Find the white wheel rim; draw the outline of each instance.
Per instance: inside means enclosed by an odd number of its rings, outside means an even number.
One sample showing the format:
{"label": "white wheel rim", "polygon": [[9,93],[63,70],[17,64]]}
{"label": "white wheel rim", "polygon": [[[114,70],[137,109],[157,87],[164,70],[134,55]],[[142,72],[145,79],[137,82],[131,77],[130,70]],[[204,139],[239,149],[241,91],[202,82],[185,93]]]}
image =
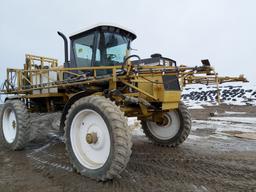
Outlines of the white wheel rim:
{"label": "white wheel rim", "polygon": [[[84,109],[77,114],[72,121],[70,133],[71,145],[74,153],[79,162],[85,167],[89,169],[97,169],[103,167],[107,160],[109,156],[110,152],[110,135],[106,124],[103,118],[96,112],[92,110],[88,109]],[[97,138],[98,138],[96,143],[89,144],[86,140],[86,135],[93,132],[97,134]]]}
{"label": "white wheel rim", "polygon": [[172,111],[170,112],[169,112],[164,115],[168,120],[167,124],[165,125],[159,125],[152,121],[148,121],[146,122],[149,129],[153,136],[154,136],[159,139],[164,140],[168,140],[176,136],[180,128],[180,120],[179,113],[176,111]]}
{"label": "white wheel rim", "polygon": [[6,108],[3,115],[3,133],[5,140],[9,143],[13,143],[15,139],[17,132],[17,122],[15,112],[10,108]]}

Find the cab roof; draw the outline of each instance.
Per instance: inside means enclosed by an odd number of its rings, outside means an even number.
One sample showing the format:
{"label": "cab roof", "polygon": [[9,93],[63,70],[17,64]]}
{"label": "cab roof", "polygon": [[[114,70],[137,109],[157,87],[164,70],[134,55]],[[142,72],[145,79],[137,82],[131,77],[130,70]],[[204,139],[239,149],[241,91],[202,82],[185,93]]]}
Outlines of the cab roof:
{"label": "cab roof", "polygon": [[93,31],[98,31],[102,30],[104,31],[113,32],[125,35],[131,39],[132,40],[136,39],[136,34],[130,30],[123,27],[117,25],[104,23],[105,24],[99,24],[92,26],[88,28],[83,29],[75,33],[73,33],[69,36],[71,40],[72,39],[82,35],[89,33]]}

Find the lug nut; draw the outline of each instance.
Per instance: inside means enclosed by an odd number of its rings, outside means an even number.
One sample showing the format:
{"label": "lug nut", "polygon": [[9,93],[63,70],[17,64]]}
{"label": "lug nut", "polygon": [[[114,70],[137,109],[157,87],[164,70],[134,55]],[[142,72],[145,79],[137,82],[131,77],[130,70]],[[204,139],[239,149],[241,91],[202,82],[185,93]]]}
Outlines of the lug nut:
{"label": "lug nut", "polygon": [[17,128],[16,127],[16,120],[15,122],[13,119],[12,124],[13,129]]}
{"label": "lug nut", "polygon": [[87,143],[90,144],[95,144],[98,140],[97,133],[93,132],[91,133],[87,133],[86,138]]}

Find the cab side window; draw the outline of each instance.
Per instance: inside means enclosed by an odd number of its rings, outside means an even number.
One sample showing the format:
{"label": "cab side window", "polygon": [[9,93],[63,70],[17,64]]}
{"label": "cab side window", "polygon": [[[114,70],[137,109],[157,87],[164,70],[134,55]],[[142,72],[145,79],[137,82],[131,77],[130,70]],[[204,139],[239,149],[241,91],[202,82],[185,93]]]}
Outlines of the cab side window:
{"label": "cab side window", "polygon": [[86,36],[75,40],[73,44],[73,48],[74,50],[77,67],[90,67],[92,63],[93,50],[94,34],[91,34]]}

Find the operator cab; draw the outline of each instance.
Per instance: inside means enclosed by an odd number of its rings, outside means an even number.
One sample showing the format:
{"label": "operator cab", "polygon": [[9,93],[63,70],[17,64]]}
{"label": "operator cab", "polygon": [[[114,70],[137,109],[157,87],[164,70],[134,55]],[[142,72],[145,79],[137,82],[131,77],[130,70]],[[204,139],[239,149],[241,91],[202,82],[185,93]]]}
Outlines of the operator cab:
{"label": "operator cab", "polygon": [[[98,66],[109,66],[120,65],[124,62],[126,57],[129,56],[130,45],[131,41],[137,38],[135,34],[125,29],[116,26],[106,25],[99,25],[94,27],[71,35],[70,38],[71,43],[70,48],[70,62],[65,62],[64,67],[67,68],[85,67]],[[111,70],[99,70],[96,75],[105,75],[111,73]],[[90,71],[86,71],[86,73],[90,73]],[[91,73],[87,75],[92,75]]]}

